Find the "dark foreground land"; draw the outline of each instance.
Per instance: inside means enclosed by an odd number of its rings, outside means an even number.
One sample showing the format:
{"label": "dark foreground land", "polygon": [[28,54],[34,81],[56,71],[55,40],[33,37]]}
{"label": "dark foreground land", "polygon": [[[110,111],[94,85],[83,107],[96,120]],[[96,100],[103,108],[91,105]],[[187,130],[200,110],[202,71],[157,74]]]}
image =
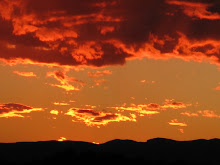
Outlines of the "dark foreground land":
{"label": "dark foreground land", "polygon": [[146,142],[137,142],[129,140],[115,140],[99,145],[85,142],[69,141],[59,142],[55,141],[37,142],[4,143],[0,143],[0,164],[3,165],[21,164],[30,165],[55,165],[60,164],[58,165],[90,164],[128,164],[152,164],[183,165],[188,164],[197,165],[204,164],[211,165],[213,164],[220,165],[220,139],[203,140],[185,141],[176,141],[168,139],[157,138],[149,140]]}

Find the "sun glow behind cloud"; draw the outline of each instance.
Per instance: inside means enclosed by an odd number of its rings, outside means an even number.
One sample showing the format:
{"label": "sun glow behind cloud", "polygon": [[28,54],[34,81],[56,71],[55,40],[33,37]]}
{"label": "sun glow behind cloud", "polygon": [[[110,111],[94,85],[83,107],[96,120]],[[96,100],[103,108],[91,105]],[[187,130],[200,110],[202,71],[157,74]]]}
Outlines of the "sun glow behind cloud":
{"label": "sun glow behind cloud", "polygon": [[68,140],[64,137],[60,137],[57,141],[62,142]]}

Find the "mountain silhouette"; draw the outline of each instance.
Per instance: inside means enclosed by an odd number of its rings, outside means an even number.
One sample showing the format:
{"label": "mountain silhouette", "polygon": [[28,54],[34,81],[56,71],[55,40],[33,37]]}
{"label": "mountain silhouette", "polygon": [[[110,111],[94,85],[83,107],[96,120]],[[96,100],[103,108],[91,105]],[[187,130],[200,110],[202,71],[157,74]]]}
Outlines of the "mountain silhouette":
{"label": "mountain silhouette", "polygon": [[149,164],[179,164],[177,165],[186,164],[220,164],[220,158],[219,154],[220,146],[220,139],[213,139],[209,140],[201,139],[190,141],[177,141],[169,139],[159,138],[151,139],[145,142],[138,142],[130,140],[123,140],[117,139],[101,144],[96,144],[79,141],[65,141],[61,142],[55,141],[26,142],[10,143],[0,143],[0,164],[6,165],[21,164],[27,165],[48,164],[72,164],[85,163],[106,164],[112,163],[116,164],[120,163]]}

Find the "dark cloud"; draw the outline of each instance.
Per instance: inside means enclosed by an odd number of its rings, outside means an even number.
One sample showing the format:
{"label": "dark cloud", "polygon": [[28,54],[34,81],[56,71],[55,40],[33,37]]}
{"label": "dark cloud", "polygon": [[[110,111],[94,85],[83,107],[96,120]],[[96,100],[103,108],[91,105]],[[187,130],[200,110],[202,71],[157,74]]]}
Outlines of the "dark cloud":
{"label": "dark cloud", "polygon": [[[130,114],[130,117],[123,115],[119,113],[109,113],[101,111],[98,111],[90,109],[70,108],[66,114],[65,112],[65,114],[73,117],[80,121],[82,121],[88,126],[94,126],[94,125],[98,126],[102,125],[106,125],[110,122],[114,122],[129,121],[136,122],[136,115],[132,114]],[[74,122],[76,122],[75,119]]]}
{"label": "dark cloud", "polygon": [[[177,0],[111,0],[107,1],[101,0],[86,0],[82,1],[78,0],[49,0],[45,1],[41,0],[36,1],[30,0],[21,0],[17,1],[9,0],[2,0],[0,3],[0,59],[6,62],[40,64],[49,65],[67,65],[71,66],[84,65],[96,66],[111,65],[121,65],[125,63],[127,58],[147,57],[156,59],[169,58],[180,58],[184,60],[193,60],[197,61],[208,60],[212,63],[219,64],[220,54],[219,52],[220,46],[219,42],[220,38],[220,4],[218,0],[187,0],[183,1]],[[13,47],[7,46],[8,44],[16,46]]]}
{"label": "dark cloud", "polygon": [[31,109],[33,108],[25,105],[13,103],[7,103],[5,104],[0,104],[0,114],[9,112],[14,110],[17,111],[22,111],[26,109],[27,110]]}
{"label": "dark cloud", "polygon": [[93,110],[80,110],[82,109],[76,111],[79,113],[83,113],[90,114],[93,116],[99,116],[101,114],[97,112],[96,112]]}
{"label": "dark cloud", "polygon": [[29,106],[16,103],[0,103],[0,118],[18,117],[22,117],[22,118],[24,117],[23,114],[28,114],[35,111],[43,111],[43,109],[41,108],[34,108]]}
{"label": "dark cloud", "polygon": [[117,115],[113,114],[107,114],[106,116],[98,117],[94,118],[93,122],[101,122],[107,120],[111,120],[117,118]]}

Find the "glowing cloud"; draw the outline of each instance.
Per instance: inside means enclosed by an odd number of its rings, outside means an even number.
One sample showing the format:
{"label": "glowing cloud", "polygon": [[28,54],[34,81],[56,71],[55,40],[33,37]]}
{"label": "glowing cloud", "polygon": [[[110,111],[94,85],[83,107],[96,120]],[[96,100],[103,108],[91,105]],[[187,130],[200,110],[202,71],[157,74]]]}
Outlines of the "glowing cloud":
{"label": "glowing cloud", "polygon": [[59,114],[59,111],[57,110],[52,110],[51,109],[50,114],[57,115]]}
{"label": "glowing cloud", "polygon": [[100,111],[96,111],[91,109],[87,109],[71,108],[71,110],[70,108],[66,114],[65,112],[65,114],[76,118],[77,120],[82,121],[88,126],[95,126],[106,125],[110,122],[114,122],[129,121],[136,122],[136,115],[132,114],[130,114],[130,117],[122,115],[123,114],[115,113],[108,113]]}
{"label": "glowing cloud", "polygon": [[177,130],[181,131],[180,132],[180,133],[184,133],[184,129],[181,128]]}
{"label": "glowing cloud", "polygon": [[18,71],[14,71],[12,72],[20,76],[27,77],[37,77],[37,75],[32,72],[22,72]]}
{"label": "glowing cloud", "polygon": [[106,33],[109,33],[114,31],[115,29],[115,27],[113,26],[104,26],[102,27],[101,28],[100,32],[102,35],[106,35]]}
{"label": "glowing cloud", "polygon": [[99,144],[101,143],[95,142],[91,142],[94,144],[100,145]]}
{"label": "glowing cloud", "polygon": [[153,84],[157,82],[153,81],[142,80],[139,82],[144,84],[145,83],[149,84]]}
{"label": "glowing cloud", "polygon": [[4,118],[17,117],[23,118],[26,117],[22,114],[28,114],[32,112],[39,111],[43,111],[43,109],[41,108],[35,108],[28,106],[20,104],[14,103],[3,103],[5,104],[0,104],[0,118]]}
{"label": "glowing cloud", "polygon": [[211,13],[213,12],[208,11],[208,8],[212,6],[213,4],[200,3],[196,2],[179,1],[177,0],[169,0],[167,1],[169,4],[181,6],[183,9],[185,14],[191,17],[200,18],[198,19],[203,19],[216,20],[220,19],[220,14],[216,13]]}
{"label": "glowing cloud", "polygon": [[189,117],[199,117],[199,116],[211,118],[220,118],[220,115],[214,114],[216,113],[212,110],[199,110],[201,111],[197,111],[197,113],[186,112],[182,112],[181,114]]}
{"label": "glowing cloud", "polygon": [[98,107],[94,105],[93,105],[86,105],[84,106],[92,109],[94,109]]}
{"label": "glowing cloud", "polygon": [[184,115],[190,117],[198,117],[200,115],[198,113],[184,112],[183,112],[179,114]]}
{"label": "glowing cloud", "polygon": [[172,109],[176,110],[179,109],[183,109],[187,107],[193,105],[191,104],[187,104],[180,102],[175,102],[174,99],[168,100],[170,99],[166,99],[163,105],[157,104],[158,103],[141,104],[130,104],[130,106],[126,106],[126,104],[122,106],[118,107],[108,107],[115,109],[119,111],[132,111],[140,114],[140,116],[149,115],[153,115],[161,113],[159,111],[163,110],[163,111],[168,109]]}
{"label": "glowing cloud", "polygon": [[189,106],[192,106],[192,104],[187,104],[180,102],[175,102],[174,99],[168,100],[170,99],[166,99],[164,105],[161,106],[162,109],[170,109],[168,108],[173,109],[183,109]]}
{"label": "glowing cloud", "polygon": [[161,113],[155,110],[158,110],[157,107],[156,103],[155,105],[150,104],[146,105],[141,104],[139,105],[131,104],[131,106],[127,107],[123,106],[119,107],[109,107],[112,108],[120,112],[126,111],[130,111],[138,113],[140,116],[149,115],[153,115]]}
{"label": "glowing cloud", "polygon": [[84,85],[84,82],[74,79],[76,78],[71,78],[66,75],[66,71],[57,70],[57,71],[52,72],[48,72],[47,75],[47,77],[52,77],[56,79],[56,80],[60,82],[60,84],[49,84],[52,86],[61,88],[67,91],[76,91],[80,90],[79,88],[74,86],[71,84],[70,83],[72,82],[81,84],[81,86]]}
{"label": "glowing cloud", "polygon": [[70,104],[62,102],[55,102],[52,104],[60,106],[66,106],[70,105]]}
{"label": "glowing cloud", "polygon": [[202,111],[198,111],[198,113],[200,113],[203,117],[214,118],[220,118],[220,115],[215,114],[215,112],[211,110],[204,110]]}
{"label": "glowing cloud", "polygon": [[59,85],[57,84],[50,84],[51,86],[56,87],[63,89],[67,91],[79,91],[79,89],[78,88],[73,86],[74,85],[66,84]]}
{"label": "glowing cloud", "polygon": [[186,127],[188,125],[185,123],[179,122],[177,119],[173,119],[175,120],[170,120],[172,121],[168,122],[169,125],[174,126]]}
{"label": "glowing cloud", "polygon": [[144,80],[139,81],[142,83],[146,83],[148,81]]}

